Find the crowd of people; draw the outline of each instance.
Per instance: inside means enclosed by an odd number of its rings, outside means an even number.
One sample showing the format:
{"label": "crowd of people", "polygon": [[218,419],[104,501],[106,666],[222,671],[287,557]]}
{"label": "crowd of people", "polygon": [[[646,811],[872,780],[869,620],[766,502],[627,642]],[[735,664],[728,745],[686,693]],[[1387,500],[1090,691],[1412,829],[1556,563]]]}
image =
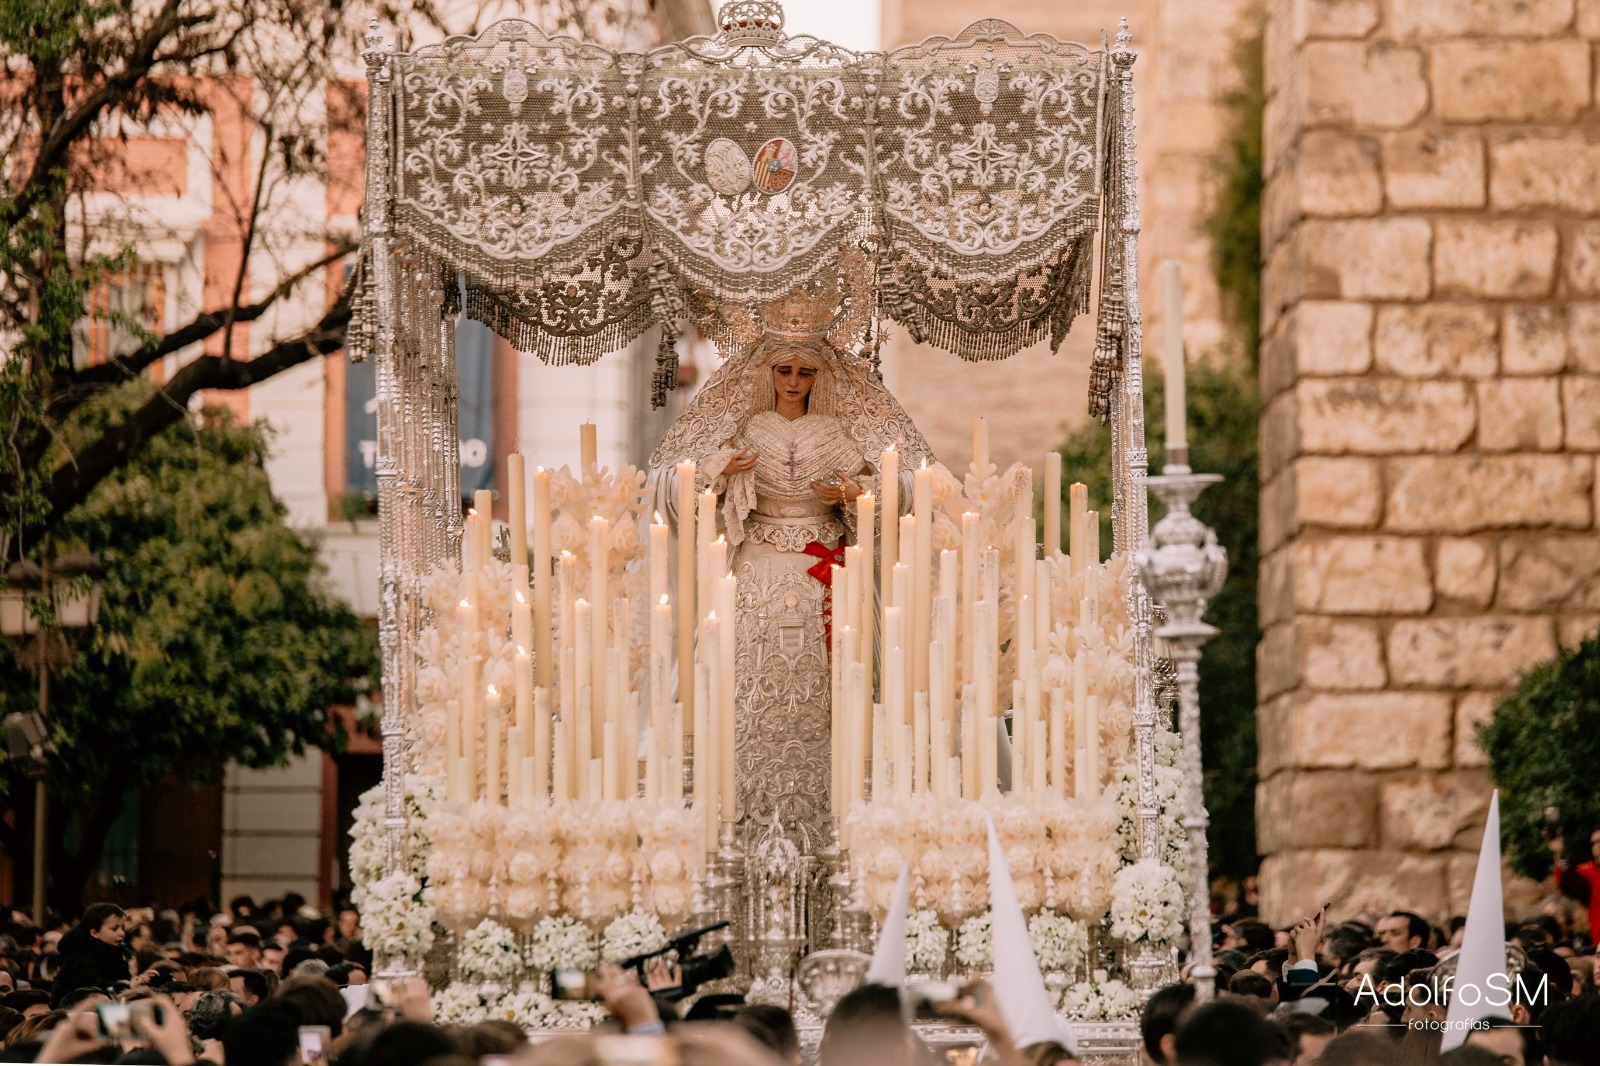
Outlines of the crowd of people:
{"label": "crowd of people", "polygon": [[[103,902],[88,907],[76,923],[48,922],[42,929],[15,911],[0,927],[0,1061],[235,1066],[800,1066],[807,1058],[793,1017],[781,1007],[745,1004],[732,996],[702,996],[689,1011],[658,989],[672,977],[603,966],[596,988],[612,1019],[593,1031],[534,1042],[505,1020],[460,1027],[435,1024],[428,987],[421,979],[373,980],[356,910],[339,908],[330,919],[292,896],[259,906],[242,897],[218,914],[130,911]],[[1214,997],[1202,1004],[1192,981],[1160,989],[1146,1002],[1140,1022],[1141,1060],[1154,1066],[1394,1066],[1437,1062],[1445,1066],[1600,1066],[1600,1008],[1592,945],[1563,899],[1551,898],[1529,919],[1507,925],[1505,1005],[1472,1024],[1459,1048],[1445,1037],[1460,925],[1439,928],[1412,913],[1364,914],[1330,925],[1322,913],[1280,930],[1251,917],[1237,917],[1216,926]],[[917,991],[869,983],[844,996],[829,1017],[815,1055],[818,1066],[931,1066],[943,1058],[919,1038]],[[1059,1040],[1016,1047],[993,989],[976,979],[953,999],[921,1008],[982,1030],[986,1060],[1002,1066],[1047,1066],[1078,1060],[1069,1027]]]}

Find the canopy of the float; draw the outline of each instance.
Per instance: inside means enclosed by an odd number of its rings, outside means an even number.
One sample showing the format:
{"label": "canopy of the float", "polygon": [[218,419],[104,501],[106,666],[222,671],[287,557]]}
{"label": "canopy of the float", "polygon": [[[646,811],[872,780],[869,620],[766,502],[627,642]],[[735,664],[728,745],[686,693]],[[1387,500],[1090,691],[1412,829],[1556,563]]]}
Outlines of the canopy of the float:
{"label": "canopy of the float", "polygon": [[[374,67],[384,151],[369,160],[369,193],[379,181],[390,241],[418,272],[466,279],[461,311],[551,362],[589,362],[659,325],[663,330],[657,394],[676,377],[670,340],[717,305],[766,301],[839,267],[842,249],[859,248],[874,277],[854,279],[872,302],[873,320],[893,319],[913,337],[973,360],[1001,359],[1042,340],[1058,346],[1078,312],[1087,311],[1100,222],[1121,219],[1125,181],[1125,42],[1089,48],[992,20],[891,52],[855,52],[812,38],[783,35],[781,7],[771,0],[746,0],[723,7],[720,33],[637,53],[612,52],[514,20],[405,54],[388,53]],[[1114,241],[1105,264],[1093,411],[1103,413],[1119,359],[1121,286]],[[459,288],[448,280],[437,287],[452,312]]]}

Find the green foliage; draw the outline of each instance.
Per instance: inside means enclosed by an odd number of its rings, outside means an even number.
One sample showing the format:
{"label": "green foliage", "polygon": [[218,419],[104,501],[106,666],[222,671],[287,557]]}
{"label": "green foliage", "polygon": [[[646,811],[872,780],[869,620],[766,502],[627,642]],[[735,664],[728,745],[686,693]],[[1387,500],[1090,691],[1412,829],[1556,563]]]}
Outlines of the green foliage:
{"label": "green foliage", "polygon": [[1216,201],[1205,225],[1212,241],[1212,260],[1223,302],[1239,347],[1254,367],[1260,342],[1261,218],[1263,187],[1262,125],[1266,98],[1263,68],[1263,47],[1258,16],[1248,18],[1251,30],[1235,41],[1234,58],[1239,79],[1238,86],[1222,98],[1231,118],[1228,136],[1216,163],[1219,181]]}
{"label": "green foliage", "polygon": [[[1197,516],[1214,528],[1229,557],[1229,575],[1221,593],[1210,603],[1206,618],[1222,632],[1206,646],[1199,666],[1205,796],[1210,817],[1209,844],[1213,872],[1237,878],[1254,872],[1258,861],[1255,846],[1256,718],[1254,652],[1260,636],[1256,610],[1259,482],[1257,460],[1257,425],[1259,406],[1252,375],[1211,361],[1190,362],[1188,376],[1190,463],[1195,470],[1222,474],[1227,480],[1207,490],[1193,507]],[[1110,431],[1092,422],[1073,434],[1063,448],[1064,489],[1074,481],[1084,481],[1101,513],[1102,545],[1110,545]],[[1163,379],[1146,376],[1146,424],[1160,427],[1164,416]],[[1160,444],[1151,442],[1151,470],[1158,473],[1163,458]],[[1150,500],[1152,526],[1163,512],[1154,496]]]}
{"label": "green foliage", "polygon": [[[124,794],[174,776],[193,782],[217,779],[229,761],[256,768],[274,765],[311,747],[336,747],[343,739],[332,732],[325,713],[330,704],[351,702],[377,672],[374,631],[322,587],[314,543],[284,525],[285,508],[272,496],[263,462],[268,446],[263,428],[234,426],[222,412],[209,412],[204,422],[186,421],[160,434],[140,456],[98,485],[86,503],[70,511],[55,538],[58,553],[80,544],[98,554],[106,569],[99,625],[81,639],[75,663],[51,680],[50,726],[58,752],[48,763],[53,801],[76,812],[116,810]],[[32,709],[37,685],[8,646],[0,651],[0,712]],[[0,763],[0,787],[18,787],[21,767]],[[85,420],[110,425],[124,413],[119,409]],[[80,857],[91,871],[95,856]]]}
{"label": "green foliage", "polygon": [[1588,836],[1600,825],[1600,787],[1596,786],[1600,755],[1600,637],[1591,636],[1576,649],[1563,649],[1556,659],[1533,668],[1478,730],[1479,745],[1488,753],[1490,773],[1501,794],[1501,833],[1515,871],[1540,880],[1549,876],[1553,860],[1544,839],[1546,808],[1555,808],[1570,850],[1583,857]]}

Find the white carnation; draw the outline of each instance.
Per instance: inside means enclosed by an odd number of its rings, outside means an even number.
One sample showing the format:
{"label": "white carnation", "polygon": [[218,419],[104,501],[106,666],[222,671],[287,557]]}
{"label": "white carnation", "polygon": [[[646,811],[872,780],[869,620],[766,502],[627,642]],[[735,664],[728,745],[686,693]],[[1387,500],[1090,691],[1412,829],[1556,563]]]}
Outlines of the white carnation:
{"label": "white carnation", "polygon": [[1120,869],[1114,877],[1110,912],[1112,936],[1131,944],[1141,942],[1165,945],[1174,943],[1182,932],[1185,908],[1182,887],[1173,868],[1150,858]]}

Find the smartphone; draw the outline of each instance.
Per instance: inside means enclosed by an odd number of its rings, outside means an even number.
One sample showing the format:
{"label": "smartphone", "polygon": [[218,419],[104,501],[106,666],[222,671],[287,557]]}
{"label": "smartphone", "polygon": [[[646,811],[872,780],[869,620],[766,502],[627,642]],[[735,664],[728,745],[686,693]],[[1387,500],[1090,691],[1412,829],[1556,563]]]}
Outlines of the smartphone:
{"label": "smartphone", "polygon": [[597,1001],[600,997],[600,981],[598,973],[592,970],[570,969],[553,969],[551,973],[551,995],[554,1000],[568,1000]]}
{"label": "smartphone", "polygon": [[329,1026],[301,1026],[298,1031],[299,1059],[301,1066],[328,1066],[327,1048],[331,1040],[331,1030]]}
{"label": "smartphone", "polygon": [[385,1010],[398,1008],[398,998],[390,980],[383,978],[370,978],[367,983],[369,989],[367,1005],[369,1009]]}
{"label": "smartphone", "polygon": [[103,1039],[119,1043],[131,1039],[133,1035],[131,1020],[131,1004],[121,1002],[111,1001],[97,1005],[97,1012],[100,1034]]}

